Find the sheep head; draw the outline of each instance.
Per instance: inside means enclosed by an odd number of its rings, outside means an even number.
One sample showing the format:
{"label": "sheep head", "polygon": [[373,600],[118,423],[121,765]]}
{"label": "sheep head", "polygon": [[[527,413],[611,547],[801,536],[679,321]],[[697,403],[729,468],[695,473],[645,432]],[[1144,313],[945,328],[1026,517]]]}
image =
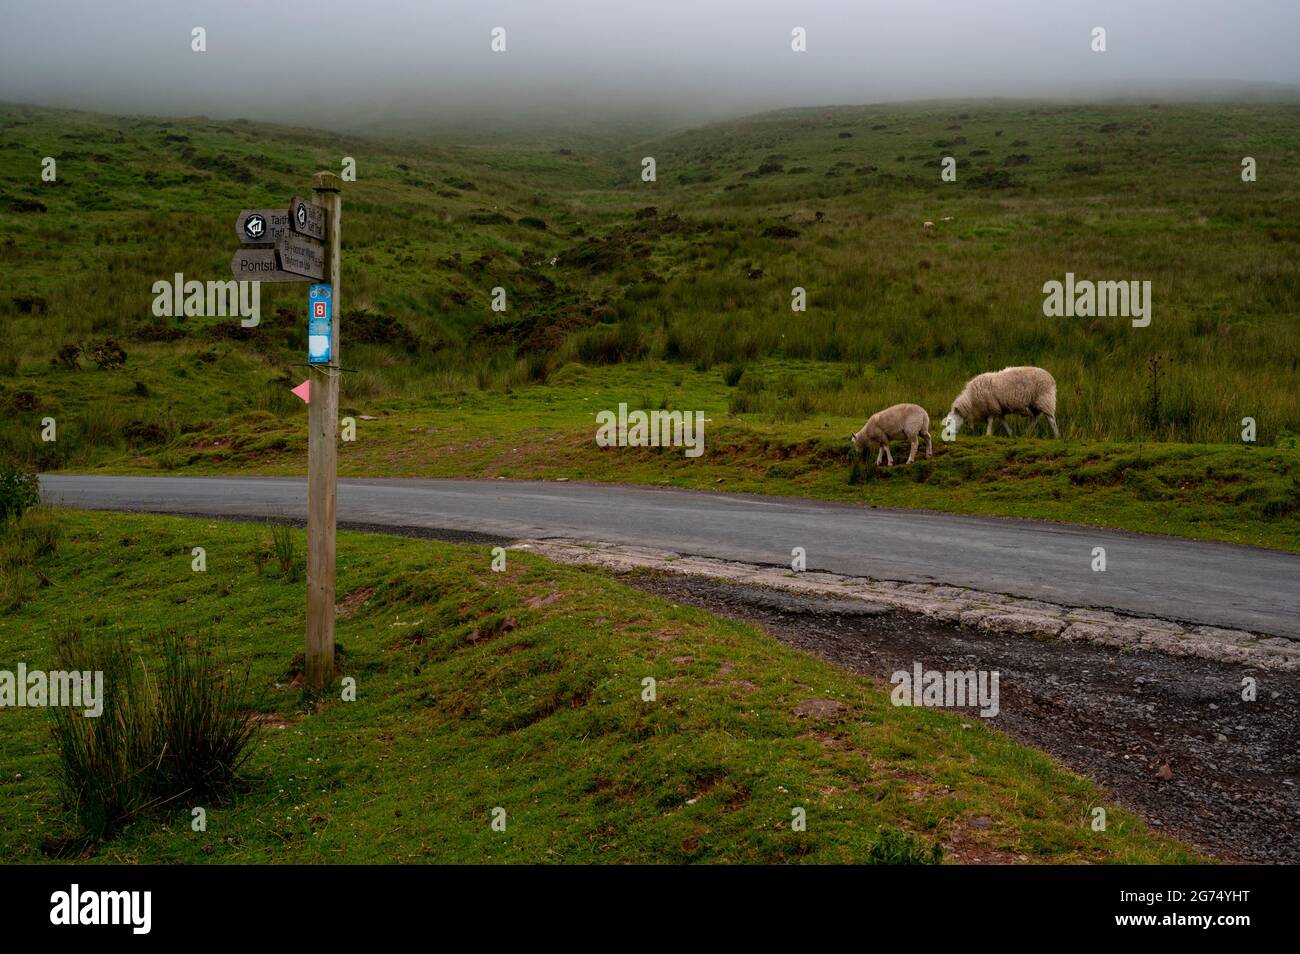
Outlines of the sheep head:
{"label": "sheep head", "polygon": [[941,420],[941,434],[951,433],[954,437],[959,433],[964,421],[962,415],[954,408]]}

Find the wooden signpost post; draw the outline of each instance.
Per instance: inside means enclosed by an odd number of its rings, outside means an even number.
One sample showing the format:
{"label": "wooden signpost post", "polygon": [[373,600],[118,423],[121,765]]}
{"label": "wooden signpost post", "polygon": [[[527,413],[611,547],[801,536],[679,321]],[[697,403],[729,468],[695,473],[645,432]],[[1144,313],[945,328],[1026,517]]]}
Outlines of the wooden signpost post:
{"label": "wooden signpost post", "polygon": [[[320,205],[311,207],[296,198],[291,209],[291,229],[327,241],[326,264],[333,316],[330,332],[330,362],[334,369],[322,371],[315,366],[308,409],[309,446],[307,553],[308,588],[305,669],[306,687],[318,691],[333,681],[335,645],[336,521],[336,478],[339,376],[340,246],[341,179],[332,173],[320,172],[313,177],[313,191]],[[321,209],[318,220],[307,208]]]}
{"label": "wooden signpost post", "polygon": [[308,447],[307,602],[305,681],[308,690],[321,690],[333,681],[335,648],[336,518],[336,490],[339,370],[338,362],[339,324],[341,180],[331,172],[320,172],[313,177],[314,203],[295,196],[287,209],[245,209],[238,216],[234,229],[242,245],[231,260],[235,279],[282,282],[315,282],[309,304],[314,310],[310,327],[317,330],[329,323],[329,348],[319,362],[309,353]]}

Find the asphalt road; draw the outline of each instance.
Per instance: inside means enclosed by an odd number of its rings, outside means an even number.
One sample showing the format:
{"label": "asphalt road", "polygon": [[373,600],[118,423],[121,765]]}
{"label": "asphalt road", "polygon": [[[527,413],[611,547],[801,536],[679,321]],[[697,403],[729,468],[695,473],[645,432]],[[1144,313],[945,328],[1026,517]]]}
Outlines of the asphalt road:
{"label": "asphalt road", "polygon": [[[339,481],[338,518],[341,524],[477,533],[510,538],[560,537],[655,547],[686,554],[767,564],[789,564],[792,547],[805,548],[808,569],[898,581],[944,583],[1076,606],[1096,607],[1300,639],[1300,556],[1247,547],[1029,521],[895,510],[785,498],[610,485],[548,482],[359,479]],[[44,475],[40,480],[46,500],[82,508],[204,515],[218,518],[305,516],[305,481],[292,478],[217,478]],[[1107,571],[1092,571],[1094,547],[1105,547]]]}

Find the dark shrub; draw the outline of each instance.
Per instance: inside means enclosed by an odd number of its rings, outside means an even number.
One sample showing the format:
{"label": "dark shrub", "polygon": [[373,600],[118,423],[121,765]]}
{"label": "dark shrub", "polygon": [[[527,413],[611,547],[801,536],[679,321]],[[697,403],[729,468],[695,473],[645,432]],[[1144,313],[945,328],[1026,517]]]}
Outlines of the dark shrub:
{"label": "dark shrub", "polygon": [[70,370],[79,370],[79,359],[82,353],[82,348],[74,343],[68,343],[61,347],[50,362],[52,366],[61,367]]}
{"label": "dark shrub", "polygon": [[1063,171],[1068,174],[1077,175],[1094,175],[1102,173],[1102,166],[1100,162],[1068,162],[1063,165]]}
{"label": "dark shrub", "polygon": [[39,503],[39,484],[35,473],[7,467],[0,467],[0,523],[20,517],[25,510]]}
{"label": "dark shrub", "polygon": [[26,314],[46,314],[48,310],[48,303],[43,296],[14,296],[11,300],[18,312]]}
{"label": "dark shrub", "polygon": [[185,337],[185,331],[175,324],[173,320],[153,318],[136,323],[129,332],[130,338],[140,341],[171,341]]}
{"label": "dark shrub", "polygon": [[762,233],[762,237],[779,238],[777,239],[795,238],[801,235],[799,231],[791,227],[784,225],[773,225],[764,229]]}
{"label": "dark shrub", "polygon": [[10,400],[15,408],[20,411],[36,411],[41,405],[41,400],[34,390],[27,389],[23,389],[14,392]]}
{"label": "dark shrub", "polygon": [[1014,180],[1009,172],[1004,169],[989,169],[966,178],[966,188],[1002,189],[1020,187],[1022,183]]}
{"label": "dark shrub", "polygon": [[89,358],[102,370],[109,370],[119,368],[127,361],[127,354],[118,341],[111,337],[98,344],[92,346],[89,352]]}
{"label": "dark shrub", "polygon": [[348,341],[355,343],[381,344],[399,348],[411,352],[419,348],[419,339],[399,319],[386,315],[363,311],[347,312],[343,317],[343,328],[347,329]]}
{"label": "dark shrub", "polygon": [[164,442],[169,438],[163,427],[156,423],[136,420],[128,423],[124,429],[124,436],[132,447],[155,445]]}

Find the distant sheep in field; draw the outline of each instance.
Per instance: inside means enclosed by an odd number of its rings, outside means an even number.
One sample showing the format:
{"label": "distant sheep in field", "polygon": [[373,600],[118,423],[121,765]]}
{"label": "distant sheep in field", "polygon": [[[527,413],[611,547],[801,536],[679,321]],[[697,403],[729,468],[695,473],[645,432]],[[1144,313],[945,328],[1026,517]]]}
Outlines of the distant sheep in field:
{"label": "distant sheep in field", "polygon": [[982,421],[987,421],[986,435],[992,434],[995,422],[1000,419],[1009,436],[1011,432],[1006,415],[1021,414],[1031,418],[1028,433],[1034,429],[1040,417],[1045,416],[1055,438],[1060,437],[1056,419],[1056,384],[1049,372],[1037,367],[1010,367],[997,372],[986,372],[973,377],[952,403],[950,412],[942,421],[944,433],[956,434],[965,423],[977,424]]}
{"label": "distant sheep in field", "polygon": [[861,429],[850,437],[854,450],[860,453],[864,447],[879,447],[876,459],[877,466],[884,457],[892,467],[893,461],[889,446],[891,440],[907,440],[910,445],[909,464],[915,460],[920,436],[924,435],[926,446],[926,459],[932,458],[932,440],[929,432],[930,420],[928,413],[922,408],[914,404],[897,404],[872,415]]}

